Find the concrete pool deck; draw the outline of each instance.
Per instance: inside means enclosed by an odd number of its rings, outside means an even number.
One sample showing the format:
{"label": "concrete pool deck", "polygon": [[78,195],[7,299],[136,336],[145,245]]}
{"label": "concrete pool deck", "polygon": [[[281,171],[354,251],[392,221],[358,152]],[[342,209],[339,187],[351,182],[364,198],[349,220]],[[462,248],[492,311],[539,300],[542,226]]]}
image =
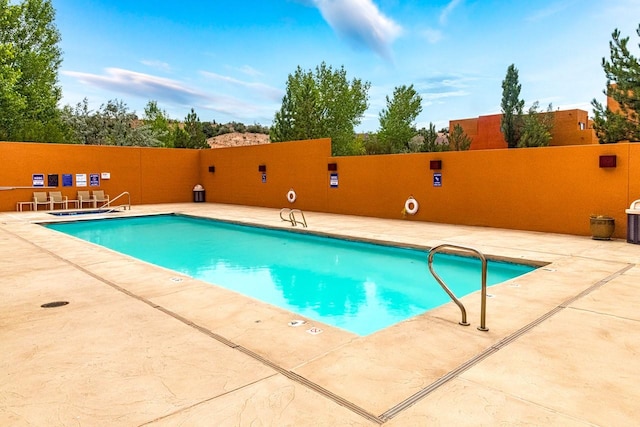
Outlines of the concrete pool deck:
{"label": "concrete pool deck", "polygon": [[[67,220],[40,212],[4,212],[0,214],[0,425],[170,425],[302,425],[403,426],[426,425],[636,425],[640,417],[640,285],[640,246],[620,241],[595,241],[586,237],[305,212],[310,232],[423,247],[446,243],[473,246],[490,256],[546,264],[534,272],[490,288],[487,315],[488,332],[478,332],[480,299],[478,292],[463,298],[471,326],[459,326],[460,310],[451,303],[363,338],[308,319],[302,327],[288,326],[298,315],[41,227],[35,222]],[[174,212],[289,229],[275,209],[206,203],[135,206],[119,216]],[[54,308],[41,308],[41,304],[64,300],[70,304]],[[322,334],[309,334],[311,328],[322,329]]]}

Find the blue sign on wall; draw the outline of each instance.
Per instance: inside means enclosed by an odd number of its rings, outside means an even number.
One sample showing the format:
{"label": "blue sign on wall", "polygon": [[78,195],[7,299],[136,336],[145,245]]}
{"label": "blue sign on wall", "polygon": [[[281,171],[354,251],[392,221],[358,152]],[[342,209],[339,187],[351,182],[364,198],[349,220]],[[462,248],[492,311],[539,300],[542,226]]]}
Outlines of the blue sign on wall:
{"label": "blue sign on wall", "polygon": [[32,186],[35,187],[44,187],[44,174],[32,174]]}
{"label": "blue sign on wall", "polygon": [[99,174],[95,173],[89,175],[90,181],[90,186],[95,187],[99,186],[100,184],[100,178]]}
{"label": "blue sign on wall", "polygon": [[263,172],[262,175],[262,183],[266,183],[267,181],[267,177],[266,172]]}
{"label": "blue sign on wall", "polygon": [[439,172],[434,172],[433,177],[433,186],[436,187],[441,187],[442,185],[442,174]]}
{"label": "blue sign on wall", "polygon": [[62,183],[63,187],[69,187],[73,186],[73,178],[72,174],[62,174]]}
{"label": "blue sign on wall", "polygon": [[337,188],[338,186],[338,173],[331,173],[330,176],[330,187],[333,188]]}

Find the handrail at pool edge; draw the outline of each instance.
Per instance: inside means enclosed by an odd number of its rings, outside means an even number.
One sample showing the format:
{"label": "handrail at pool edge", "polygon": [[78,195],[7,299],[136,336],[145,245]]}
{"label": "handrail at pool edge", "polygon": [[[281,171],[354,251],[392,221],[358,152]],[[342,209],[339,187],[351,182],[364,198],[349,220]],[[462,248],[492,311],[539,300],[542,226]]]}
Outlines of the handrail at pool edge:
{"label": "handrail at pool edge", "polygon": [[115,208],[111,206],[111,203],[126,195],[128,200],[127,204],[122,204],[122,205],[115,207],[122,207],[126,210],[131,210],[130,193],[126,191],[120,194],[113,199],[112,199],[108,201],[97,209],[103,209],[101,208],[109,207],[113,209],[115,209]]}
{"label": "handrail at pool edge", "polygon": [[[302,224],[306,228],[308,227],[304,213],[299,209],[285,208],[287,207],[281,209],[279,214],[282,221],[286,221],[291,223],[293,227],[298,224]],[[302,221],[297,220],[294,213],[300,213],[302,217]],[[283,213],[288,210],[288,219],[283,217]]]}
{"label": "handrail at pool edge", "polygon": [[475,255],[481,260],[482,266],[481,305],[481,322],[477,329],[481,331],[486,331],[490,330],[486,326],[486,290],[487,268],[487,261],[485,256],[479,251],[474,248],[450,244],[442,244],[432,248],[429,252],[428,259],[428,267],[432,275],[454,302],[461,309],[462,318],[459,324],[466,326],[470,325],[467,321],[466,310],[461,301],[457,298],[440,277],[433,269],[433,258],[436,253],[446,248],[454,249],[462,251],[470,252]]}

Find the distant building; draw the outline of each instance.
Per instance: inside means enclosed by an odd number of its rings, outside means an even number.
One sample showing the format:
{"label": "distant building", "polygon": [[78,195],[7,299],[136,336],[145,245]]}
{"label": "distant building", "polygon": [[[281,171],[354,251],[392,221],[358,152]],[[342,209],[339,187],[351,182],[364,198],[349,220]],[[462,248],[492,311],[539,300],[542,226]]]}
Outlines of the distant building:
{"label": "distant building", "polygon": [[[560,110],[552,112],[554,119],[554,124],[551,132],[552,138],[549,145],[554,146],[598,144],[598,140],[587,112],[583,110],[574,109],[572,110]],[[501,131],[501,124],[502,114],[495,114],[466,119],[451,120],[449,126],[450,132],[455,125],[460,125],[472,141],[471,150],[507,148],[507,144]]]}

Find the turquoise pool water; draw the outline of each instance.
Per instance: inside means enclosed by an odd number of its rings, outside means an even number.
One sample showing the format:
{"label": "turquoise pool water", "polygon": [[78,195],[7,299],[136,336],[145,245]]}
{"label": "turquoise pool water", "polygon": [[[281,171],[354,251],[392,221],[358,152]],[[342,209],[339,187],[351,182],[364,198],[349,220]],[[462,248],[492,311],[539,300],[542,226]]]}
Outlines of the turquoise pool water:
{"label": "turquoise pool water", "polygon": [[[93,220],[50,224],[46,226],[151,263],[165,267],[283,308],[303,316],[362,335],[366,335],[451,301],[427,270],[427,252],[240,225],[179,215],[161,215],[141,217]],[[434,258],[435,269],[459,297],[481,289],[480,261],[466,257],[438,254]],[[488,285],[502,282],[533,270],[530,266],[488,261]]]}

